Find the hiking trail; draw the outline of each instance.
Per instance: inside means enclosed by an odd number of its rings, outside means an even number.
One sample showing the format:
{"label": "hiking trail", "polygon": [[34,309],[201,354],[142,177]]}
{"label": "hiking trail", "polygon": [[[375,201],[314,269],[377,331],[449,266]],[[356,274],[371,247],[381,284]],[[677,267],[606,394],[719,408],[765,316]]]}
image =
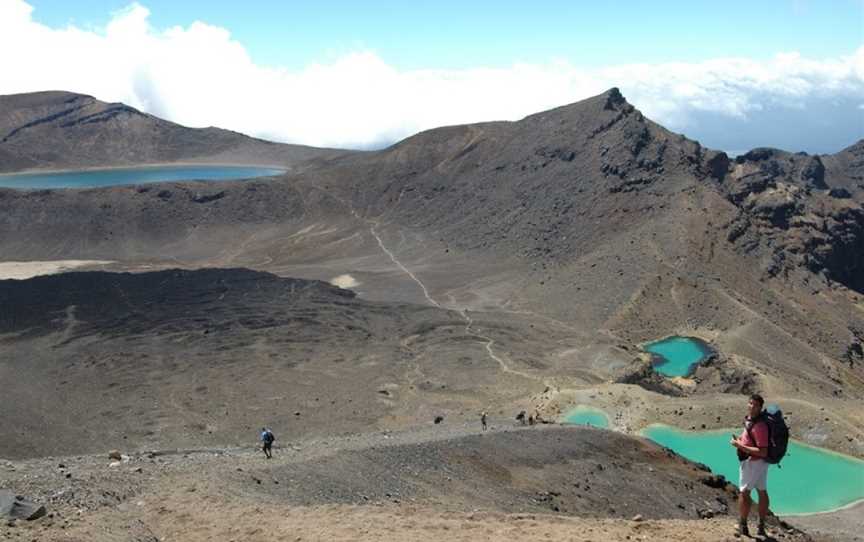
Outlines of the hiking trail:
{"label": "hiking trail", "polygon": [[495,341],[491,338],[471,330],[474,322],[468,314],[468,308],[455,309],[444,307],[431,296],[428,289],[422,281],[396,257],[394,253],[388,249],[381,237],[375,229],[380,225],[377,221],[361,218],[352,210],[355,216],[370,224],[370,232],[382,250],[396,266],[409,276],[421,289],[425,298],[433,306],[458,313],[466,323],[465,330],[466,334],[484,341],[484,346],[489,357],[498,364],[502,372],[541,382],[544,381],[539,377],[513,368],[501,357],[496,354],[493,348]]}

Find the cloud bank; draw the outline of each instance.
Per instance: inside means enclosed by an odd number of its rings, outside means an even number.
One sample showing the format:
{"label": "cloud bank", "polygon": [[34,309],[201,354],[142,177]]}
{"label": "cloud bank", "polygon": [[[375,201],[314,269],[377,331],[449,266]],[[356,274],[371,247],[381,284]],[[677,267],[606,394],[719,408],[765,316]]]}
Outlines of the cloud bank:
{"label": "cloud bank", "polygon": [[31,6],[20,0],[0,0],[0,94],[50,90],[67,90],[89,94],[106,101],[120,101],[153,114],[189,126],[218,126],[268,139],[301,144],[355,148],[379,147],[431,127],[491,120],[516,120],[529,114],[583,99],[615,86],[648,117],[711,146],[729,150],[769,145],[814,152],[836,151],[864,135],[864,46],[837,58],[809,59],[794,53],[781,53],[766,61],[727,57],[692,63],[636,64],[587,69],[564,60],[539,64],[515,64],[505,69],[397,70],[373,52],[361,51],[295,71],[256,64],[240,42],[233,40],[229,30],[197,21],[187,27],[155,28],[149,23],[149,9],[136,3],[115,14],[103,29],[51,28],[34,21]]}

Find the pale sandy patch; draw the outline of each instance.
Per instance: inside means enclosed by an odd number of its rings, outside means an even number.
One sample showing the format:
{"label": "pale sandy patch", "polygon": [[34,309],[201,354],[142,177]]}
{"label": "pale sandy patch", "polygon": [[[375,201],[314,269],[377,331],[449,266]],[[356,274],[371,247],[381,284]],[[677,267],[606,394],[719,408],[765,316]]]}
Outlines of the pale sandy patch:
{"label": "pale sandy patch", "polygon": [[91,260],[58,260],[56,261],[41,261],[19,262],[12,261],[6,262],[0,262],[0,280],[9,279],[13,279],[22,280],[37,276],[58,273],[72,270],[76,268],[113,264],[113,261]]}
{"label": "pale sandy patch", "polygon": [[680,388],[691,391],[696,389],[696,381],[690,378],[682,377],[672,377],[670,380]]}
{"label": "pale sandy patch", "polygon": [[338,287],[347,289],[348,288],[357,287],[360,283],[354,279],[351,275],[347,274],[343,274],[336,277],[330,280],[330,283]]}

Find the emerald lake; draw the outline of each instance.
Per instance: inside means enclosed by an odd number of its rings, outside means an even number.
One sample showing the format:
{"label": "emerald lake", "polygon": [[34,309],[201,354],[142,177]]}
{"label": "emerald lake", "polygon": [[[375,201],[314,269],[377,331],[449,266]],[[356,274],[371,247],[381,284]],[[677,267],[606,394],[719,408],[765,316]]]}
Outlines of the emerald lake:
{"label": "emerald lake", "polygon": [[601,428],[609,428],[609,423],[608,416],[601,410],[583,405],[580,405],[569,411],[563,418],[561,423],[575,425],[586,425]]}
{"label": "emerald lake", "polygon": [[131,185],[170,181],[204,180],[209,181],[247,179],[257,177],[277,175],[283,173],[283,169],[251,166],[234,166],[196,165],[194,166],[162,166],[119,168],[73,171],[21,173],[0,175],[0,187],[22,189],[85,188],[124,185]]}
{"label": "emerald lake", "polygon": [[[780,466],[770,466],[768,476],[768,488],[771,510],[778,515],[794,515],[829,511],[848,505],[864,498],[864,461],[855,458],[790,440],[787,453]],[[729,444],[732,434],[739,434],[741,430],[685,431],[655,423],[643,430],[641,434],[691,460],[708,465],[714,473],[720,474],[737,486],[739,467],[734,448]]]}
{"label": "emerald lake", "polygon": [[670,337],[662,340],[647,344],[644,349],[658,357],[659,361],[654,363],[654,370],[666,376],[673,377],[681,377],[689,375],[697,364],[709,356],[713,351],[702,341],[697,339],[685,337]]}

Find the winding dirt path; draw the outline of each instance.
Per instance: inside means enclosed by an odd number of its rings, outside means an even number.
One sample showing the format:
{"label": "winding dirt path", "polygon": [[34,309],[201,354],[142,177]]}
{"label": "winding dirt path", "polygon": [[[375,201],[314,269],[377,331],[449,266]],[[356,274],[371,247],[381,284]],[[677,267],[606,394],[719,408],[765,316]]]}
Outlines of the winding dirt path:
{"label": "winding dirt path", "polygon": [[455,312],[460,315],[466,324],[465,331],[467,335],[484,341],[484,346],[490,358],[498,364],[502,372],[535,381],[544,382],[540,377],[512,368],[505,359],[495,353],[494,348],[494,340],[471,329],[474,323],[472,318],[468,314],[468,309],[464,307],[460,309],[453,309],[443,306],[431,296],[428,289],[418,276],[405,266],[385,244],[383,240],[376,230],[380,226],[377,221],[361,218],[355,213],[353,214],[370,225],[370,233],[376,240],[379,246],[395,265],[412,279],[421,289],[425,298],[433,306]]}
{"label": "winding dirt path", "polygon": [[417,283],[423,292],[424,296],[428,301],[432,305],[439,308],[443,308],[436,300],[431,297],[428,290],[421,280],[403,264],[396,258],[392,251],[387,248],[381,238],[375,230],[378,226],[377,222],[366,220],[367,222],[372,224],[370,227],[370,232],[376,240],[382,250],[396,266],[409,276],[413,281]]}

